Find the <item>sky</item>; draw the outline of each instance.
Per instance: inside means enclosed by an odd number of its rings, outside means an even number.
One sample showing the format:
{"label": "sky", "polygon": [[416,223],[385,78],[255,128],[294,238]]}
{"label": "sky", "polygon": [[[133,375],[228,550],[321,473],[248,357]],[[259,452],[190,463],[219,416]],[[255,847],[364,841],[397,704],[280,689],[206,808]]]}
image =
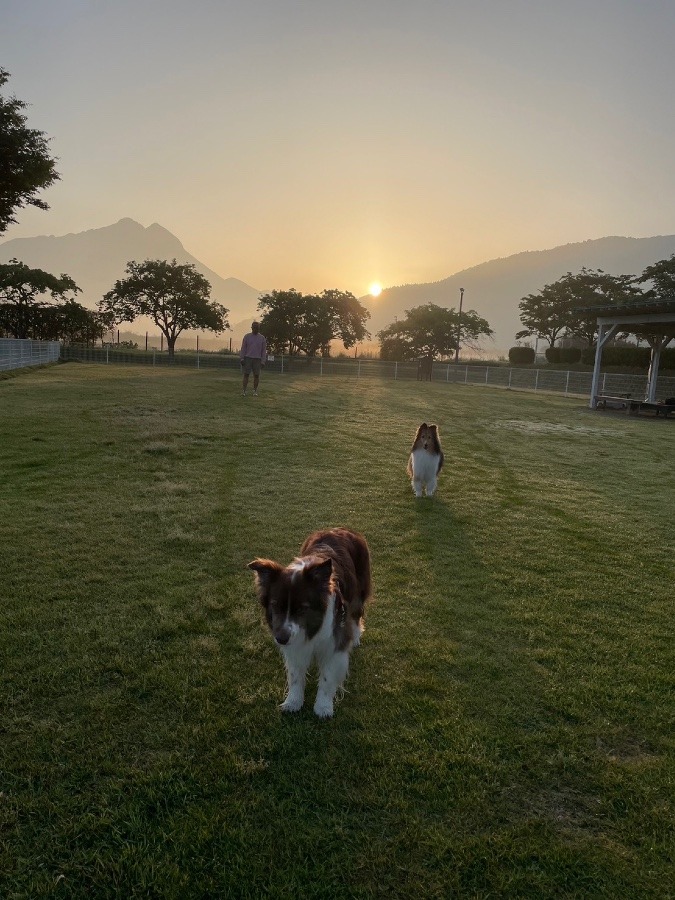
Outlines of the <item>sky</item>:
{"label": "sky", "polygon": [[672,114],[672,86],[675,82],[675,4],[668,0],[319,0],[0,0],[0,65],[12,75],[4,90],[29,103],[28,124],[48,134],[62,180],[42,194],[51,210],[23,209],[1,239],[85,231],[131,217],[145,226],[157,222],[177,236],[189,252],[223,277],[236,277],[261,290],[294,288],[307,293],[335,287],[362,296],[374,281],[387,286],[436,281],[489,259],[612,235],[640,237],[675,233],[675,118]]}

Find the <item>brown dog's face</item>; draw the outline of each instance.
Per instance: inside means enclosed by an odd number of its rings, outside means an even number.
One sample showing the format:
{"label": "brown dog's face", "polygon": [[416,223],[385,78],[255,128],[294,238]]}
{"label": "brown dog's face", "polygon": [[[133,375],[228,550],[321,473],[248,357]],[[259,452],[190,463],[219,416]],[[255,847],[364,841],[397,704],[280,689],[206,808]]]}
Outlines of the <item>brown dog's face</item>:
{"label": "brown dog's face", "polygon": [[256,559],[247,565],[255,574],[259,599],[265,612],[266,620],[275,641],[280,646],[288,646],[314,636],[321,626],[331,590],[332,563],[330,559],[315,557],[296,562],[285,568],[272,560]]}
{"label": "brown dog's face", "polygon": [[414,444],[416,448],[422,448],[430,452],[437,452],[437,448],[439,443],[437,426],[433,424],[422,423],[418,430]]}

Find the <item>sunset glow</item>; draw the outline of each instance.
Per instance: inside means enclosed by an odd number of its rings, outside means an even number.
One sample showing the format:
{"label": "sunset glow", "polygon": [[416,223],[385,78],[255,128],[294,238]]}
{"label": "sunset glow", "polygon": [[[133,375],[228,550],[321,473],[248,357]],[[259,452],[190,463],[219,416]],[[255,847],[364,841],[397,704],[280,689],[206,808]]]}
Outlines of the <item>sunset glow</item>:
{"label": "sunset glow", "polygon": [[[172,257],[196,260],[207,274],[214,299],[228,307],[230,326],[249,327],[260,295],[290,288],[312,295],[331,289],[354,292],[374,314],[368,327],[374,336],[406,308],[407,286],[430,285],[410,306],[427,301],[458,308],[460,283],[467,287],[464,306],[485,317],[496,334],[489,350],[506,354],[522,326],[518,307],[521,297],[506,269],[493,295],[469,273],[483,264],[611,236],[639,239],[675,235],[675,119],[667,116],[675,73],[671,3],[472,3],[287,3],[165,3],[159,24],[155,4],[123,0],[101,3],[8,0],[2,9],[2,67],[12,75],[3,92],[26,103],[27,125],[46,136],[61,180],[36,195],[49,209],[27,204],[0,237],[0,264],[18,256],[26,264],[73,277],[90,308],[121,274],[113,251],[76,255],[72,267],[58,257],[32,261],[9,241],[99,232],[122,222],[137,222],[137,239],[120,246],[121,260]],[[528,284],[522,297],[568,271],[567,262]],[[617,255],[617,269],[637,275],[630,262]],[[586,261],[611,271],[609,256]],[[644,140],[625,140],[626,122]]]}

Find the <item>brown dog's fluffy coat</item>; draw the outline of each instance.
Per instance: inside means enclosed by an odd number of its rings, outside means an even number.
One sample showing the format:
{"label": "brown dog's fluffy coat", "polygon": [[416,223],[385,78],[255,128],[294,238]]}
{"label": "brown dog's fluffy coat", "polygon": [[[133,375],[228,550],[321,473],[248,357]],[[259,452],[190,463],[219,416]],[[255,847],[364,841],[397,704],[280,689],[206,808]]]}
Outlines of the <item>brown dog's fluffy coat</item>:
{"label": "brown dog's fluffy coat", "polygon": [[346,677],[350,650],[360,642],[365,604],[371,593],[371,572],[369,548],[364,536],[344,528],[315,531],[303,543],[298,557],[286,567],[272,560],[257,558],[247,566],[255,572],[258,595],[271,633],[284,658],[288,679],[288,693],[281,709],[292,713],[303,706],[306,674],[313,659],[317,660],[320,672],[319,685],[314,711],[321,717],[332,716],[334,696]]}

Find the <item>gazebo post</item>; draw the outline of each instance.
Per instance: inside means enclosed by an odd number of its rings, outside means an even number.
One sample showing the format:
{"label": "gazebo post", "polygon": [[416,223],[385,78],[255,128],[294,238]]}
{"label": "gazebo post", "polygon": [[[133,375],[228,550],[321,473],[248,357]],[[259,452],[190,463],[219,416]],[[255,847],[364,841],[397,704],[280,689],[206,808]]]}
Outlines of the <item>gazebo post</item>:
{"label": "gazebo post", "polygon": [[649,340],[651,348],[651,354],[647,382],[647,388],[645,400],[648,402],[655,402],[656,391],[661,352],[672,339],[666,336],[655,336]]}
{"label": "gazebo post", "polygon": [[602,350],[605,344],[612,336],[616,332],[618,325],[610,325],[606,333],[605,330],[608,326],[601,318],[598,318],[598,336],[596,346],[596,350],[591,387],[590,401],[589,405],[591,409],[595,409],[597,404],[596,398],[598,391],[602,354]]}

